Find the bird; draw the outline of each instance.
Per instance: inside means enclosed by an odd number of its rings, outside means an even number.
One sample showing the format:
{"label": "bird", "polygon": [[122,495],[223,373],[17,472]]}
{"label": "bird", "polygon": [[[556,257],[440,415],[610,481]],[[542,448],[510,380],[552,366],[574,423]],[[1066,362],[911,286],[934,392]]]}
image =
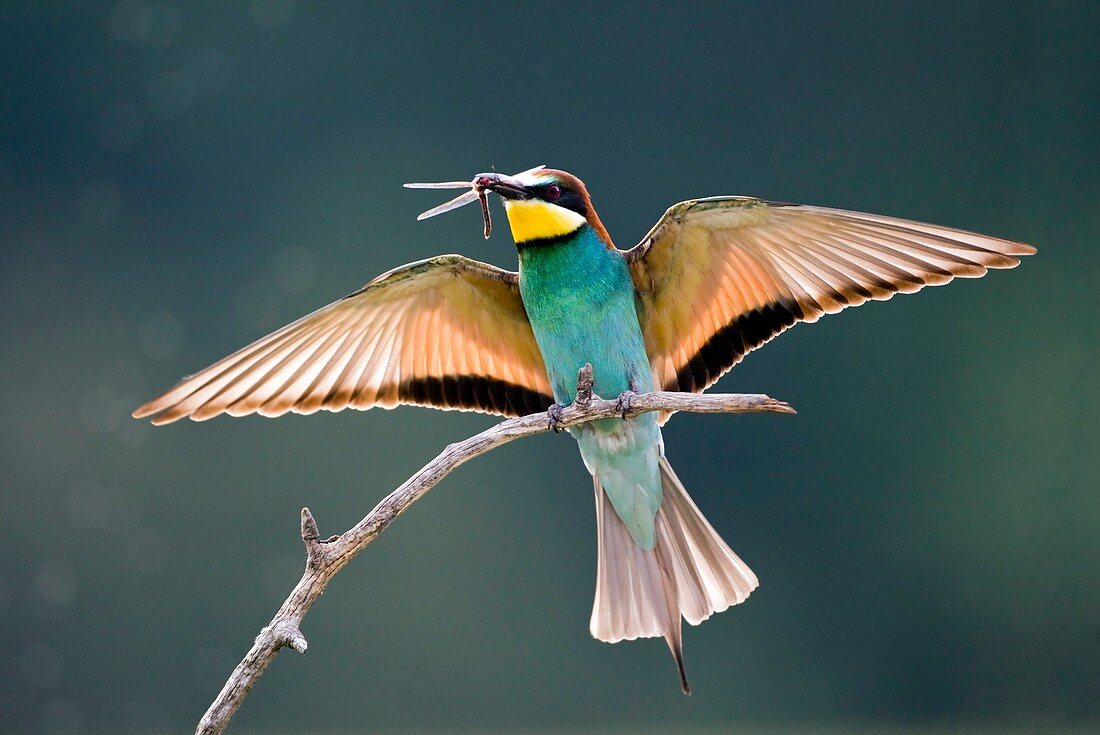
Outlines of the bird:
{"label": "bird", "polygon": [[[519,263],[515,272],[451,253],[411,263],[377,276],[360,289],[260,339],[188,377],[132,413],[160,425],[186,418],[202,421],[221,414],[274,416],[411,404],[508,416],[548,411],[551,421],[573,399],[578,368],[590,363],[595,389],[604,396],[660,391],[704,392],[746,356],[792,326],[874,300],[1016,266],[1036,249],[1030,245],[952,228],[885,216],[741,196],[720,196],[688,200],[672,205],[634,248],[618,249],[598,215],[584,182],[568,172],[540,166],[514,175],[483,173],[468,181],[422,187],[471,186],[471,191],[420,216],[431,216],[480,198],[489,237],[488,192],[502,199]],[[699,511],[665,456],[662,429],[671,414],[646,413],[628,418],[624,416],[569,427],[593,483],[597,522],[597,579],[589,632],[606,643],[662,636],[671,651],[684,693],[691,693],[683,658],[682,620],[694,625],[747,599],[759,580]]]}

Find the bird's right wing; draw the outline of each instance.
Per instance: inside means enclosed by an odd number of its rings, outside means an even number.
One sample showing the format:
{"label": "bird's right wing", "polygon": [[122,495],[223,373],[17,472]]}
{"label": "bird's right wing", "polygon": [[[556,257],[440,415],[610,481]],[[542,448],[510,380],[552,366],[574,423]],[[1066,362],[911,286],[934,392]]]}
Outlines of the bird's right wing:
{"label": "bird's right wing", "polygon": [[553,401],[547,374],[518,292],[516,274],[457,255],[446,255],[403,266],[376,278],[360,290],[282,328],[189,377],[134,412],[136,419],[152,415],[154,424],[166,424],[187,417],[201,421],[220,414],[279,416],[289,411],[306,414],[322,409],[333,411],[413,404],[514,416],[545,410]]}
{"label": "bird's right wing", "polygon": [[661,389],[700,392],[714,383],[748,353],[799,321],[814,322],[821,316],[863,303],[946,283],[957,277],[978,277],[993,269],[1015,267],[1019,257],[1036,251],[1029,245],[941,226],[883,216],[811,206],[772,203],[749,197],[717,197],[681,202],[670,208],[639,245],[627,252],[638,297],[639,312],[656,383]]}

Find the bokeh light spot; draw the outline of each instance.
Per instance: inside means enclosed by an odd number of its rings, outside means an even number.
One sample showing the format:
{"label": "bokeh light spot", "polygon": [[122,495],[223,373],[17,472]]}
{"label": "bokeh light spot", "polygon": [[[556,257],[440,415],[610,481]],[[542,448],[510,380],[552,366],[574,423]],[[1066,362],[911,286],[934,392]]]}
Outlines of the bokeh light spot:
{"label": "bokeh light spot", "polygon": [[81,421],[85,429],[91,434],[109,434],[115,431],[128,416],[131,402],[120,398],[107,388],[101,387],[94,387],[89,390],[81,397],[78,408]]}
{"label": "bokeh light spot", "polygon": [[14,172],[10,164],[0,151],[0,201],[6,200],[14,193],[15,185]]}
{"label": "bokeh light spot", "polygon": [[200,648],[195,653],[192,659],[191,671],[194,683],[203,691],[211,690],[215,692],[220,688],[221,684],[237,664],[237,660],[233,654],[223,649],[211,648]]}
{"label": "bokeh light spot", "polygon": [[149,4],[140,0],[120,0],[113,8],[108,19],[108,29],[112,36],[118,40],[125,41],[137,41],[143,39],[149,31],[153,16],[153,9]]}
{"label": "bokeh light spot", "polygon": [[139,331],[139,342],[143,352],[154,359],[163,360],[173,357],[179,353],[184,337],[184,327],[179,318],[166,310],[149,315],[143,322]]}
{"label": "bokeh light spot", "polygon": [[248,329],[259,332],[273,328],[276,324],[278,317],[278,301],[275,293],[268,283],[257,281],[251,281],[239,288],[234,297],[234,314],[239,324]]}
{"label": "bokeh light spot", "polygon": [[283,250],[276,257],[272,265],[271,272],[272,280],[281,291],[288,294],[300,294],[309,290],[315,283],[318,271],[317,259],[313,252],[307,249],[299,247],[291,247]]}
{"label": "bokeh light spot", "polygon": [[58,559],[45,561],[40,567],[34,581],[34,588],[38,596],[46,602],[57,605],[69,605],[76,596],[78,588],[77,576],[72,566],[66,561]]}
{"label": "bokeh light spot", "polygon": [[54,689],[63,681],[65,668],[64,663],[60,655],[53,647],[40,643],[30,643],[24,648],[20,661],[20,667],[24,680],[33,687],[39,689]]}
{"label": "bokeh light spot", "polygon": [[270,27],[282,26],[288,22],[296,6],[296,0],[251,0],[249,4],[249,12],[252,18],[257,24]]}
{"label": "bokeh light spot", "polygon": [[128,415],[130,410],[139,404],[139,400],[122,400],[123,416],[115,434],[118,441],[126,447],[135,448],[145,444],[149,438],[152,427],[148,422],[134,420]]}
{"label": "bokeh light spot", "polygon": [[161,533],[149,528],[140,528],[128,535],[125,544],[126,557],[131,567],[140,572],[151,573],[163,569],[167,561],[168,555],[167,543]]}
{"label": "bokeh light spot", "polygon": [[189,57],[183,68],[183,72],[190,78],[194,95],[197,97],[214,95],[222,91],[228,83],[232,65],[229,57],[219,49],[210,48],[197,51]]}
{"label": "bokeh light spot", "polygon": [[298,580],[302,571],[304,560],[302,555],[293,556],[284,554],[273,557],[264,564],[261,582],[266,593],[274,600],[282,600]]}
{"label": "bokeh light spot", "polygon": [[98,483],[85,479],[79,479],[69,493],[68,502],[69,517],[74,525],[97,529],[106,529],[111,522],[113,501],[107,489]]}
{"label": "bokeh light spot", "polygon": [[155,735],[172,732],[171,719],[162,704],[155,699],[141,698],[127,703],[123,719],[126,731],[135,735]]}
{"label": "bokeh light spot", "polygon": [[74,702],[62,699],[53,699],[46,703],[42,715],[43,732],[47,735],[78,735],[84,731],[84,717],[82,709]]}
{"label": "bokeh light spot", "polygon": [[139,142],[144,130],[144,116],[137,104],[128,99],[103,106],[96,125],[96,135],[99,145],[107,151],[120,152],[131,149]]}
{"label": "bokeh light spot", "polygon": [[104,228],[114,223],[120,217],[122,196],[119,188],[111,179],[100,179],[89,183],[81,193],[78,199],[78,208],[82,220],[89,226],[95,228]]}
{"label": "bokeh light spot", "polygon": [[156,76],[150,83],[148,89],[148,102],[150,110],[154,116],[163,119],[174,119],[186,112],[192,104],[194,93],[193,82],[190,76],[177,69],[170,69]]}
{"label": "bokeh light spot", "polygon": [[145,33],[141,40],[148,45],[159,48],[164,48],[170,46],[179,34],[181,25],[179,13],[174,7],[166,3],[157,3],[150,6],[149,22]]}
{"label": "bokeh light spot", "polygon": [[13,432],[8,438],[18,440],[19,456],[39,467],[44,475],[53,478],[69,469],[75,463],[79,462],[87,445],[86,435],[73,415],[73,407],[45,401],[34,413],[30,413],[17,432]]}

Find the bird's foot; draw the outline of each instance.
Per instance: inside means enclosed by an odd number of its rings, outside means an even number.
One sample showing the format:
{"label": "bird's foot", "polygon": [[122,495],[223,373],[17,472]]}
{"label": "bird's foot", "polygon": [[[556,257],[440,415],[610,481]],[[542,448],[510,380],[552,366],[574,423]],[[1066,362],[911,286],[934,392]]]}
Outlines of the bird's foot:
{"label": "bird's foot", "polygon": [[627,419],[634,398],[639,394],[635,389],[630,389],[621,393],[616,400],[616,410],[621,416],[623,420]]}
{"label": "bird's foot", "polygon": [[556,433],[560,433],[561,429],[562,415],[566,407],[557,403],[553,403],[547,410],[548,424],[548,428]]}

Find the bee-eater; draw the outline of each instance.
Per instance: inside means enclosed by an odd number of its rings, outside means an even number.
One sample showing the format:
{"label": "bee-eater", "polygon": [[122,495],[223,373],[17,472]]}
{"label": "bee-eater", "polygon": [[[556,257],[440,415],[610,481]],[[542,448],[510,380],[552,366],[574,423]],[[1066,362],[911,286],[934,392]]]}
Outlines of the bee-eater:
{"label": "bee-eater", "polygon": [[[486,191],[501,195],[518,253],[518,274],[452,254],[408,264],[377,277],[361,289],[257,341],[193,375],[134,412],[135,417],[154,416],[154,424],[256,413],[266,416],[412,404],[513,416],[557,408],[573,400],[578,367],[591,363],[596,391],[607,396],[654,390],[703,392],[751,351],[801,320],[809,322],[840,309],[1018,265],[1018,257],[1036,252],[1028,245],[955,229],[882,216],[735,196],[689,200],[672,206],[635,248],[618,250],[596,212],[583,182],[567,172],[539,167],[514,176],[481,173],[471,184],[483,201]],[[608,419],[570,428],[594,482],[598,535],[598,572],[590,629],[595,638],[608,642],[663,635],[675,659],[685,693],[689,691],[682,658],[681,617],[693,625],[744,600],[758,585],[757,577],[725,543],[693,503],[665,457],[660,427],[669,417],[650,413],[626,420]]]}

